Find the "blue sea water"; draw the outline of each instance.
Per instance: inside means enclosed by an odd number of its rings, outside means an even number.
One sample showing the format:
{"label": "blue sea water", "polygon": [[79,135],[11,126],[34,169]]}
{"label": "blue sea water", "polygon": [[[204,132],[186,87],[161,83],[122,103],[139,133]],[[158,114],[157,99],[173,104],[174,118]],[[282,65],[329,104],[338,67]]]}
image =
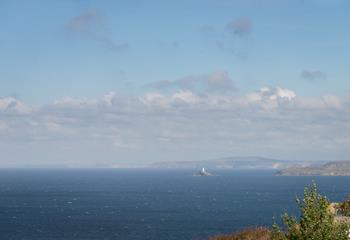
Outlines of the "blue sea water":
{"label": "blue sea water", "polygon": [[[277,177],[271,172],[237,171],[225,171],[215,172],[218,176],[208,177],[193,177],[191,171],[179,170],[122,170],[118,169],[78,170],[33,170],[0,170],[0,239],[11,240],[69,240],[74,239],[95,240],[110,239],[133,240],[168,240],[204,239],[220,233],[229,233],[250,226],[258,225],[271,226],[273,216],[278,217],[284,212],[298,213],[294,200],[296,195],[302,196],[303,188],[312,181],[312,177]],[[321,192],[329,197],[331,201],[342,201],[350,192],[350,177],[316,177],[315,179]]]}

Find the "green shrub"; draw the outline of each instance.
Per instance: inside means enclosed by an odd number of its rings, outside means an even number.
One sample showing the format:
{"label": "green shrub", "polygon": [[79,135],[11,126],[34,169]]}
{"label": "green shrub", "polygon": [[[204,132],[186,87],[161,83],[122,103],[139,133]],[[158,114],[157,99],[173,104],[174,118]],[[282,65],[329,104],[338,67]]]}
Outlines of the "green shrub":
{"label": "green shrub", "polygon": [[330,203],[326,197],[319,194],[315,183],[313,181],[313,184],[305,188],[304,193],[304,197],[301,201],[298,197],[296,200],[300,210],[300,220],[285,213],[282,217],[284,227],[283,231],[277,224],[273,224],[273,230],[271,236],[272,240],[348,240],[348,226],[343,223],[336,223],[334,220],[334,216],[329,209]]}
{"label": "green shrub", "polygon": [[345,201],[339,204],[338,203],[337,209],[340,214],[344,216],[350,217],[350,194]]}

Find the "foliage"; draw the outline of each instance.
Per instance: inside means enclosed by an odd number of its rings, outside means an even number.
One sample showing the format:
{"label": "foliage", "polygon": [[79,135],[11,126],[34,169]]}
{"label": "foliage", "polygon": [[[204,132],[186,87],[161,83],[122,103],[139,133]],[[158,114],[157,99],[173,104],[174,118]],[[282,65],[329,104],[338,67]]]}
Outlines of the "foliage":
{"label": "foliage", "polygon": [[343,223],[335,223],[334,216],[329,209],[330,203],[325,196],[320,195],[317,191],[316,185],[313,181],[313,184],[305,188],[304,193],[304,197],[301,201],[298,197],[296,200],[300,210],[300,220],[287,214],[283,214],[282,219],[285,227],[283,231],[276,223],[273,226],[273,230],[271,236],[273,240],[348,240],[348,226]]}
{"label": "foliage", "polygon": [[345,201],[339,204],[338,204],[337,208],[338,212],[344,216],[350,217],[350,194]]}

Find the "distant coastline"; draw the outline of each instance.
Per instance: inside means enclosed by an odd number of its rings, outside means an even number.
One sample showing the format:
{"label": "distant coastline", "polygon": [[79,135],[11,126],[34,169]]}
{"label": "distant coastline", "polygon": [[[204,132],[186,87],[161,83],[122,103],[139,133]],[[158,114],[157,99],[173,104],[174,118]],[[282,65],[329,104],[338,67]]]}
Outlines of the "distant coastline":
{"label": "distant coastline", "polygon": [[300,166],[294,166],[290,167],[280,170],[276,173],[276,176],[350,176],[350,161],[336,161],[332,162],[329,162],[322,165],[317,166],[308,166],[304,167]]}
{"label": "distant coastline", "polygon": [[197,161],[188,161],[166,162],[158,162],[150,164],[148,167],[152,168],[175,169],[200,169],[203,167],[207,169],[221,169],[244,170],[278,170],[287,168],[295,166],[309,166],[313,164],[321,164],[325,162],[312,162],[293,160],[284,160],[255,156],[233,156],[231,157],[221,158],[209,160]]}

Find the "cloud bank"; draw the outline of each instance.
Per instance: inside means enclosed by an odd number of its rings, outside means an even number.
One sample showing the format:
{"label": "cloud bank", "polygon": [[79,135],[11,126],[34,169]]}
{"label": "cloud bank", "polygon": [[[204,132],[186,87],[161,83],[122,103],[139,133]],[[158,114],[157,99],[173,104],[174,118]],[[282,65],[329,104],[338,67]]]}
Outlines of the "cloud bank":
{"label": "cloud bank", "polygon": [[[66,97],[44,106],[33,107],[14,98],[0,98],[0,148],[11,152],[6,159],[16,156],[17,152],[12,152],[8,149],[21,147],[29,151],[48,149],[53,153],[57,151],[65,153],[60,157],[58,153],[49,155],[57,158],[59,162],[71,163],[72,156],[83,154],[89,163],[117,164],[123,161],[164,161],[181,159],[186,160],[201,159],[229,155],[260,155],[293,159],[343,159],[349,155],[350,133],[350,98],[333,96],[311,97],[301,97],[291,90],[279,87],[264,87],[257,91],[242,95],[231,95],[215,93],[199,94],[187,89],[178,90],[165,95],[157,91],[146,93],[141,96],[126,96],[111,92],[98,99],[83,99]],[[85,163],[83,158],[78,164]]]}

